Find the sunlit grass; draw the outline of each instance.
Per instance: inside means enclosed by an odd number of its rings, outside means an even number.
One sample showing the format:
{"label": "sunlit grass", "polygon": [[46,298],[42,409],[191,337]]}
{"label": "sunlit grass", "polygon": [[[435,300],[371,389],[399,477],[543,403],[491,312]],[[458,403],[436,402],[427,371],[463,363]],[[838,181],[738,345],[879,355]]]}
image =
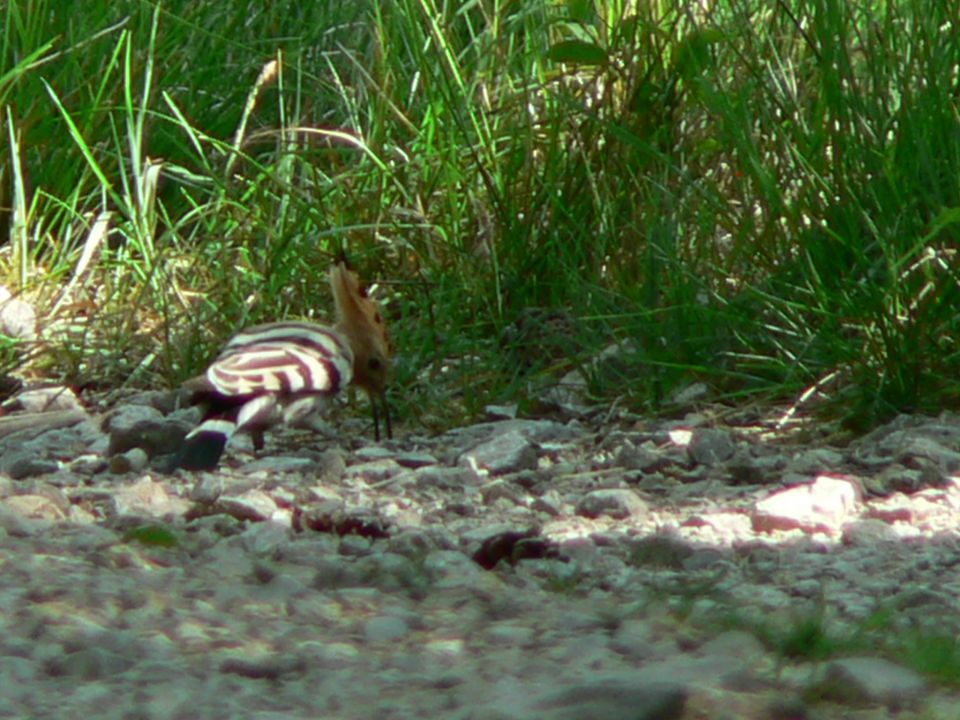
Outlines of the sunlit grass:
{"label": "sunlit grass", "polygon": [[540,363],[534,373],[564,372],[616,342],[631,350],[614,382],[591,382],[597,401],[620,401],[654,413],[667,393],[696,381],[707,382],[715,399],[789,401],[801,397],[862,429],[899,410],[936,410],[958,398],[956,234],[960,211],[960,122],[957,111],[958,4],[735,1],[718,5],[603,2],[455,2],[210,4],[94,1],[82,14],[66,12],[53,0],[11,0],[0,11],[5,31],[0,50],[0,276],[11,289],[33,301],[43,318],[45,352],[30,371],[88,387],[173,385],[200,368],[227,334],[243,324],[288,316],[327,317],[324,269],[342,249],[379,290],[399,351],[393,394],[412,422],[435,428],[478,414],[486,403],[518,399],[525,408],[542,385],[522,373],[502,340],[526,307],[560,308],[573,319],[568,362]]}

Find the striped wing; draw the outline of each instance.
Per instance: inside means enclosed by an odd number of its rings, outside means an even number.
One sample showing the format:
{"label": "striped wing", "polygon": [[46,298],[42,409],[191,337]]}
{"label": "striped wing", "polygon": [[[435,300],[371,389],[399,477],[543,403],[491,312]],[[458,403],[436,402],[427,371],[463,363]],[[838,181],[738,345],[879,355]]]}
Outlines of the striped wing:
{"label": "striped wing", "polygon": [[254,396],[265,394],[336,394],[352,380],[353,354],[345,339],[333,329],[318,324],[299,322],[282,322],[251,327],[234,336],[207,372],[207,378],[215,391],[226,397]]}

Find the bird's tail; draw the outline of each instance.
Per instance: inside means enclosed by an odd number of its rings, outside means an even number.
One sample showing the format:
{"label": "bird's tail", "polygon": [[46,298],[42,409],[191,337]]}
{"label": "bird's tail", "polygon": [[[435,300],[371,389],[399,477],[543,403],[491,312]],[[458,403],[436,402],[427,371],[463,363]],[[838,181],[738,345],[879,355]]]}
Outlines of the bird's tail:
{"label": "bird's tail", "polygon": [[186,436],[183,444],[174,459],[173,467],[189,470],[214,470],[217,466],[227,444],[229,440],[236,431],[237,426],[234,421],[222,417],[207,419],[194,429]]}

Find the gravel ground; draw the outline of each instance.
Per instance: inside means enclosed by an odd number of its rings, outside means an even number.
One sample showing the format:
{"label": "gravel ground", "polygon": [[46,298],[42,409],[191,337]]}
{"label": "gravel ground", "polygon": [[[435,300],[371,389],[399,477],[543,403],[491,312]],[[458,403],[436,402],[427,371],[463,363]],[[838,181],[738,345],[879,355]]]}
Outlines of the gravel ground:
{"label": "gravel ground", "polygon": [[934,670],[957,666],[960,584],[957,524],[960,502],[960,419],[904,417],[845,447],[786,437],[764,419],[697,414],[669,422],[607,412],[559,420],[499,419],[429,437],[408,433],[381,445],[371,444],[358,420],[338,423],[338,435],[289,430],[276,433],[257,457],[239,442],[216,473],[164,473],[166,456],[195,418],[155,393],[130,400],[95,418],[67,400],[45,414],[18,412],[0,420],[0,623],[0,718],[251,718],[660,719],[681,718],[960,718],[960,695]]}

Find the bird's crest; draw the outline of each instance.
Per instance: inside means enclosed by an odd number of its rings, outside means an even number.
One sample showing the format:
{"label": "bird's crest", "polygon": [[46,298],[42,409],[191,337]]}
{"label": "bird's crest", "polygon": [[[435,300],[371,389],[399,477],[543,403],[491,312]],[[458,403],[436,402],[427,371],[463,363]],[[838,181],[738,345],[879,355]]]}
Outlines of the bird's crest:
{"label": "bird's crest", "polygon": [[330,283],[336,307],[337,319],[336,329],[346,336],[354,353],[354,383],[374,394],[381,394],[387,385],[392,348],[385,324],[377,303],[369,297],[356,274],[348,268],[345,261],[340,261],[330,269]]}

